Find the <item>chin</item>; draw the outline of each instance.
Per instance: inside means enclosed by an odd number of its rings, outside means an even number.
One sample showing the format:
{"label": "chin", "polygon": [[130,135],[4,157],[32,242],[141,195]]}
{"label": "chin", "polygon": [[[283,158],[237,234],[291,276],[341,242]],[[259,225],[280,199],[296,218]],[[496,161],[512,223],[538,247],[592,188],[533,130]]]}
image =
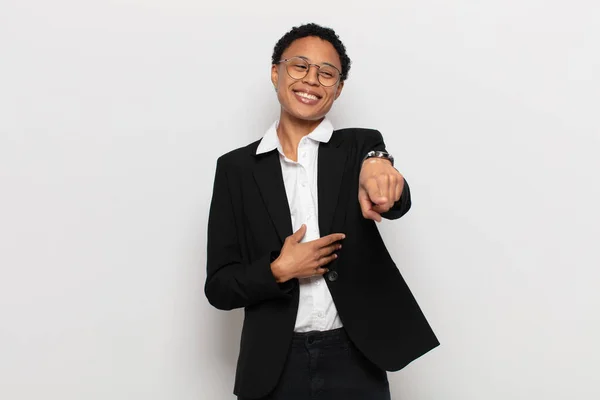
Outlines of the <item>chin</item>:
{"label": "chin", "polygon": [[306,110],[301,108],[292,109],[291,113],[288,108],[287,112],[293,117],[299,119],[309,121],[316,121],[321,119],[325,117],[329,110],[322,110],[322,109],[318,111],[314,110]]}
{"label": "chin", "polygon": [[332,104],[327,104],[329,100],[325,98],[321,100],[323,103],[315,105],[306,105],[297,101],[295,97],[290,98],[286,98],[280,94],[279,101],[282,107],[283,111],[293,118],[306,121],[316,121],[321,119],[326,116],[330,109]]}
{"label": "chin", "polygon": [[301,120],[310,121],[316,121],[321,119],[326,116],[325,115],[325,114],[318,113],[320,114],[305,114],[298,113],[294,114],[290,114],[294,117]]}

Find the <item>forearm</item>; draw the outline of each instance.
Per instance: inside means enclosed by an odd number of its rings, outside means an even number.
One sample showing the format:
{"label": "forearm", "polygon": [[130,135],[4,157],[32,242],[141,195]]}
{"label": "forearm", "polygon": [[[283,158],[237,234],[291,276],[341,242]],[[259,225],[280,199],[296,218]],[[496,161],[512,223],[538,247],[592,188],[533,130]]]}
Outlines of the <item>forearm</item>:
{"label": "forearm", "polygon": [[241,250],[244,246],[238,233],[243,228],[239,224],[235,214],[230,190],[227,171],[221,159],[217,163],[216,174],[209,216],[207,242],[207,276],[205,284],[205,294],[210,304],[219,309],[228,310],[244,307],[275,298],[288,296],[295,282],[290,281],[283,284],[278,284],[271,270],[271,264],[275,250],[249,262]]}
{"label": "forearm", "polygon": [[291,296],[291,292],[296,282],[292,280],[278,284],[271,269],[272,256],[269,254],[249,264],[231,261],[223,263],[209,262],[208,267],[209,272],[205,286],[205,294],[210,304],[219,309],[226,310],[250,306],[264,301]]}

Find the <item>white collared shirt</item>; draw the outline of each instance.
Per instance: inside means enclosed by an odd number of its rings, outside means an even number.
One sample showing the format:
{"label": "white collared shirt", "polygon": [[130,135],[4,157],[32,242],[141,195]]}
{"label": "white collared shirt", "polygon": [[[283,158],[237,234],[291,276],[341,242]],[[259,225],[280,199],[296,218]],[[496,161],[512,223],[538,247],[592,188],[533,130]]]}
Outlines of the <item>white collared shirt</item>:
{"label": "white collared shirt", "polygon": [[[333,132],[333,126],[326,117],[315,130],[301,140],[298,147],[297,162],[288,159],[284,154],[277,133],[277,128],[279,121],[274,122],[262,139],[257,149],[257,154],[265,153],[276,149],[279,153],[284,183],[290,211],[293,230],[295,232],[300,228],[302,224],[306,224],[307,230],[302,242],[311,241],[320,238],[318,215],[318,188],[317,171],[319,142],[329,142]],[[299,305],[294,332],[322,331],[339,328],[343,326],[327,285],[322,275],[308,278],[299,279]]]}

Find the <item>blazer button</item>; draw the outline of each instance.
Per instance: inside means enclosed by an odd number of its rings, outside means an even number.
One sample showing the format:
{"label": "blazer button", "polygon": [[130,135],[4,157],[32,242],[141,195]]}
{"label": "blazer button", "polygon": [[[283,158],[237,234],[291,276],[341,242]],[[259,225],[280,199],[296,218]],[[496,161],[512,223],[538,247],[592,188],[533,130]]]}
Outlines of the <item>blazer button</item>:
{"label": "blazer button", "polygon": [[336,271],[330,271],[328,274],[328,280],[332,282],[337,280],[338,278],[338,272]]}

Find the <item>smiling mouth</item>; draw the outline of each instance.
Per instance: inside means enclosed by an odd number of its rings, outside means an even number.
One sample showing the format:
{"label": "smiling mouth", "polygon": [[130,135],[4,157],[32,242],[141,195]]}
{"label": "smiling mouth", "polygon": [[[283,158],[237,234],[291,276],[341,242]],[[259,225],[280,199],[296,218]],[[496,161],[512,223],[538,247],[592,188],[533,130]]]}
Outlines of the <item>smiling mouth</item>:
{"label": "smiling mouth", "polygon": [[316,96],[318,95],[310,94],[305,92],[299,91],[294,91],[295,94],[300,97],[310,100],[318,100],[322,97]]}

